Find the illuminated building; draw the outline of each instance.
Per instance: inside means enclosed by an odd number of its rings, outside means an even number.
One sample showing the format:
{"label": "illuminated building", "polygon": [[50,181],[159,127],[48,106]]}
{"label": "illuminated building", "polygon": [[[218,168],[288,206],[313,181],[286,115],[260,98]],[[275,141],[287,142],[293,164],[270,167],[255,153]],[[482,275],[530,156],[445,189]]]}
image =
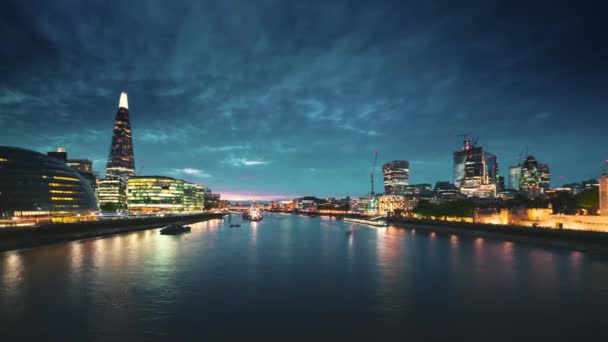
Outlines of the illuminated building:
{"label": "illuminated building", "polygon": [[67,153],[64,147],[58,147],[56,150],[56,151],[47,152],[47,156],[52,157],[65,163],[67,163]]}
{"label": "illuminated building", "polygon": [[441,200],[449,200],[454,199],[460,197],[460,192],[453,183],[446,181],[440,181],[436,183],[434,191],[436,196]]}
{"label": "illuminated building", "polygon": [[33,151],[11,147],[0,147],[0,220],[14,217],[25,220],[39,218],[43,220],[55,220],[55,218],[79,215],[86,215],[97,210],[94,192],[89,183],[75,170],[58,160]]}
{"label": "illuminated building", "polygon": [[586,190],[592,188],[600,186],[597,179],[590,179],[582,182],[581,181],[581,186],[582,190]]}
{"label": "illuminated building", "polygon": [[575,195],[579,193],[582,189],[582,187],[580,183],[568,183],[570,184],[564,184],[562,187],[563,189],[567,189],[571,194]]}
{"label": "illuminated building", "polygon": [[399,215],[402,213],[411,212],[414,207],[415,201],[413,198],[404,196],[396,195],[382,195],[377,198],[377,211],[379,215],[383,215],[392,214]]}
{"label": "illuminated building", "polygon": [[453,160],[454,164],[453,174],[454,178],[454,183],[460,190],[464,194],[468,196],[483,197],[494,197],[496,193],[496,186],[498,174],[498,164],[496,155],[487,152],[480,146],[475,146],[468,137],[465,137],[462,150],[454,152]]}
{"label": "illuminated building", "polygon": [[600,215],[604,216],[608,216],[608,174],[603,174],[599,179],[599,197],[600,195],[599,201],[600,205],[599,207]]}
{"label": "illuminated building", "polygon": [[433,189],[432,185],[427,183],[422,183],[424,184],[418,184],[410,185],[406,186],[402,194],[402,195],[415,196],[431,196],[432,194]]}
{"label": "illuminated building", "polygon": [[533,156],[529,155],[525,160],[521,167],[520,184],[520,191],[524,192],[530,195],[537,195],[542,192],[541,183],[541,174],[539,170],[539,164]]}
{"label": "illuminated building", "polygon": [[550,179],[551,175],[549,165],[546,163],[540,163],[538,164],[538,168],[540,175],[540,186],[543,190],[543,192],[547,191],[547,190],[551,189],[550,183]]}
{"label": "illuminated building", "polygon": [[111,212],[121,212],[127,208],[126,181],[120,177],[116,177],[112,178],[98,179],[96,191],[98,203],[102,211]]}
{"label": "illuminated building", "polygon": [[390,195],[403,195],[409,183],[409,162],[404,160],[398,160],[387,163],[383,165],[384,190],[385,194]]}
{"label": "illuminated building", "polygon": [[306,196],[304,197],[295,199],[294,202],[294,206],[297,210],[305,212],[313,212],[318,210],[318,206],[322,201],[318,198],[310,196]]}
{"label": "illuminated building", "polygon": [[92,165],[92,161],[85,159],[68,159],[68,155],[65,148],[59,147],[55,151],[47,152],[47,156],[52,157],[61,161],[65,163],[69,166],[76,170],[83,178],[88,181],[91,186],[95,191],[96,187],[96,177],[93,172]]}
{"label": "illuminated building", "polygon": [[132,134],[130,124],[128,104],[127,94],[123,92],[120,96],[119,104],[119,108],[117,112],[114,126],[110,152],[106,168],[106,178],[112,178],[119,177],[126,179],[135,175],[135,166],[132,139]]}
{"label": "illuminated building", "polygon": [[206,210],[215,209],[219,209],[223,206],[222,205],[220,194],[216,194],[212,193],[211,189],[207,188],[205,190],[204,198],[205,208]]}
{"label": "illuminated building", "polygon": [[515,166],[510,166],[509,171],[508,188],[511,189],[519,190],[520,186],[521,169],[521,165],[517,165]]}
{"label": "illuminated building", "polygon": [[497,183],[496,188],[497,186],[497,191],[503,191],[505,188],[505,181],[504,176],[499,176],[501,175],[497,176]]}
{"label": "illuminated building", "polygon": [[127,184],[127,197],[128,207],[130,211],[147,212],[170,211],[184,211],[184,189],[185,181],[169,177],[159,176],[136,176],[128,179]]}
{"label": "illuminated building", "polygon": [[205,189],[203,186],[196,184],[185,182],[184,185],[184,198],[183,202],[184,206],[183,210],[187,212],[195,212],[204,210],[204,201]]}

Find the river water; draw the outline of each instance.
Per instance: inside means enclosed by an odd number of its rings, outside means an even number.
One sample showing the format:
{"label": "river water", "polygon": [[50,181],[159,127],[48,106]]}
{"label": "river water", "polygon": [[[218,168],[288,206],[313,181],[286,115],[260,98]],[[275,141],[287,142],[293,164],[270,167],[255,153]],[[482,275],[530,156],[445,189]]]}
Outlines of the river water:
{"label": "river water", "polygon": [[[191,234],[179,236],[161,236],[157,229],[10,252],[0,253],[0,336],[2,340],[41,338],[45,340],[192,340],[260,337],[292,339],[353,339],[401,336],[413,340],[462,340],[466,339],[519,340],[608,340],[608,331],[603,326],[608,319],[608,259],[602,256],[490,239],[462,237],[412,229],[376,229],[356,224],[322,218],[267,214],[261,223],[242,223],[241,228],[229,228],[227,222],[218,220],[193,224]],[[345,234],[345,229],[352,229],[352,234]]]}

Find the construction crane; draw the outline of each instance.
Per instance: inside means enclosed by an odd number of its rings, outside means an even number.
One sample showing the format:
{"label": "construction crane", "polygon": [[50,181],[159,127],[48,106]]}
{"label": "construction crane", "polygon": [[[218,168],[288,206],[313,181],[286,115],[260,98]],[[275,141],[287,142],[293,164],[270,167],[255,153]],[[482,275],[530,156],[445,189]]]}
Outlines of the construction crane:
{"label": "construction crane", "polygon": [[374,176],[377,160],[378,152],[377,154],[377,150],[374,155],[374,159],[370,174],[371,186],[371,190],[370,194],[373,196],[375,194],[374,189]]}

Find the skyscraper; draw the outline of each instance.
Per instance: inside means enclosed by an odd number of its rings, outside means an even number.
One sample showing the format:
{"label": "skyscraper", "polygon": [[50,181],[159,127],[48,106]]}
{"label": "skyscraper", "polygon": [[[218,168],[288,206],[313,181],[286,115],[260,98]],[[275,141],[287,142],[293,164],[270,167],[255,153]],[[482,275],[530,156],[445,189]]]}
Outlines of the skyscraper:
{"label": "skyscraper", "polygon": [[409,183],[409,162],[405,160],[398,160],[387,163],[383,165],[384,190],[385,194],[390,195],[403,195]]}
{"label": "skyscraper", "polygon": [[542,192],[541,183],[541,174],[539,170],[539,165],[536,159],[532,155],[528,155],[521,167],[520,186],[520,191],[528,193],[530,195],[537,195]]}
{"label": "skyscraper", "polygon": [[460,191],[468,196],[488,197],[495,196],[498,173],[498,164],[496,155],[490,153],[484,150],[482,146],[475,146],[475,143],[470,140],[468,136],[465,137],[462,149],[454,152],[454,167],[453,172],[455,185]]}
{"label": "skyscraper", "polygon": [[519,190],[520,186],[521,169],[521,165],[510,166],[509,171],[508,188],[510,189]]}
{"label": "skyscraper", "polygon": [[551,189],[550,183],[550,179],[551,175],[549,165],[546,163],[539,163],[538,166],[539,171],[540,175],[540,186],[543,190],[543,192]]}
{"label": "skyscraper", "polygon": [[110,152],[106,169],[106,177],[109,178],[119,177],[125,179],[135,175],[135,166],[132,139],[132,134],[130,124],[128,104],[127,94],[124,92],[120,94],[119,107],[116,115]]}

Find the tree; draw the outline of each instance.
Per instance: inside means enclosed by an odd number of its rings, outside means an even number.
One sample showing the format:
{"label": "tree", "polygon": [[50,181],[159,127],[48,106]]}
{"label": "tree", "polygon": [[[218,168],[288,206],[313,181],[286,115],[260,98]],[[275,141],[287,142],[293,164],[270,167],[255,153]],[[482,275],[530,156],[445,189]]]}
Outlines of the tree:
{"label": "tree", "polygon": [[585,209],[592,213],[598,212],[599,204],[599,187],[596,186],[582,191],[575,196],[576,202],[578,208]]}

